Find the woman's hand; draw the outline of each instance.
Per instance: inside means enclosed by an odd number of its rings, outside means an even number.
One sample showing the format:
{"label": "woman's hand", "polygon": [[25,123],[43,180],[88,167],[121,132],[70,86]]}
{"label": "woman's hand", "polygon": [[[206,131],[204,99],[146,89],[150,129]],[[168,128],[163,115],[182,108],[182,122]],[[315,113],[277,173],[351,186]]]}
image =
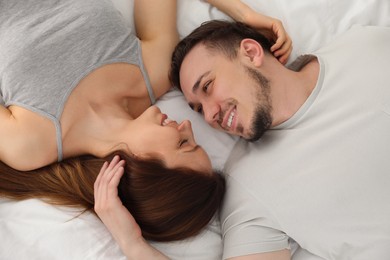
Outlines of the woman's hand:
{"label": "woman's hand", "polygon": [[282,64],[286,63],[291,53],[292,49],[292,43],[291,39],[287,33],[281,21],[277,19],[261,14],[257,12],[247,5],[240,0],[232,0],[228,1],[224,0],[203,0],[214,6],[220,10],[228,15],[236,21],[242,22],[258,30],[263,34],[270,40],[275,42],[271,48],[271,51],[274,55]]}
{"label": "woman's hand", "polygon": [[149,245],[143,238],[140,228],[131,214],[123,205],[118,195],[118,187],[120,180],[124,173],[124,160],[120,160],[119,156],[115,156],[109,164],[105,162],[101,169],[99,174],[94,184],[95,211],[112,235],[119,245],[121,249],[128,259],[168,259],[158,251]]}
{"label": "woman's hand", "polygon": [[94,185],[95,207],[94,206],[95,211],[122,249],[123,250],[130,245],[134,245],[134,243],[142,238],[141,231],[135,220],[128,210],[123,205],[118,195],[118,191],[117,187],[124,172],[124,167],[125,162],[118,157],[120,156],[115,156],[109,164],[105,162],[100,171]]}
{"label": "woman's hand", "polygon": [[282,64],[286,63],[292,51],[292,41],[290,37],[287,33],[281,21],[277,19],[263,15],[254,11],[249,15],[248,15],[244,22],[250,26],[258,30],[265,36],[270,40],[274,42],[271,48],[271,51],[274,55]]}

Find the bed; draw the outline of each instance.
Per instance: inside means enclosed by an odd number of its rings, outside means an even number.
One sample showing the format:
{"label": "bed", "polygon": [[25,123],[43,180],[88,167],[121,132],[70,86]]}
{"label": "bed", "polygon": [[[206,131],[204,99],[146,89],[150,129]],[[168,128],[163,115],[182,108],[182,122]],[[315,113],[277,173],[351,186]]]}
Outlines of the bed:
{"label": "bed", "polygon": [[[79,211],[71,208],[61,207],[55,207],[35,199],[16,202],[11,200],[0,198],[0,259],[11,260],[32,259],[125,259],[119,248],[105,227],[96,216],[91,213],[85,213],[78,216]],[[366,25],[371,24],[386,26],[390,26],[390,2],[386,0],[314,0],[299,0],[295,1],[287,0],[268,1],[262,0],[242,0],[258,11],[280,19],[283,23],[293,40],[294,48],[289,63],[299,55],[312,51],[332,40],[356,24]],[[201,117],[189,109],[181,93],[177,90],[172,90],[156,103],[162,110],[176,120],[191,119],[196,139],[209,153],[214,167],[222,169],[237,139],[214,130],[204,123]],[[152,244],[173,259],[221,259],[222,239],[220,233],[218,220],[216,218],[202,233],[193,238],[172,243],[154,243]],[[204,21],[212,19],[229,19],[225,15],[201,0],[179,0],[178,25],[180,37],[184,36]],[[133,26],[132,19],[132,0],[112,0],[115,5],[124,16],[129,26]],[[293,258],[300,259],[313,259],[298,248]]]}

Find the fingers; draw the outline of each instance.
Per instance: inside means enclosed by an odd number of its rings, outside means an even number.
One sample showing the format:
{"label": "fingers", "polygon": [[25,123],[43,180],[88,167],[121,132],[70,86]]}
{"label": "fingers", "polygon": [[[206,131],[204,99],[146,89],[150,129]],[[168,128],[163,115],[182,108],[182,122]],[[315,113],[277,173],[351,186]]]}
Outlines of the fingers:
{"label": "fingers", "polygon": [[124,164],[124,161],[119,159],[121,158],[119,156],[115,156],[110,163],[107,168],[103,173],[103,174],[102,178],[105,183],[106,186],[110,183],[112,179],[121,167],[123,169]]}
{"label": "fingers", "polygon": [[277,39],[275,43],[272,46],[270,50],[272,51],[270,52],[275,52],[279,50],[279,51],[283,49],[286,50],[291,47],[292,43],[292,42],[289,36],[284,33],[277,35]]}
{"label": "fingers", "polygon": [[270,50],[274,55],[282,64],[286,63],[292,51],[292,41],[291,39],[285,30],[281,21],[276,19],[271,19],[273,20],[272,24],[271,29],[276,39],[276,41]]}
{"label": "fingers", "polygon": [[96,180],[94,184],[95,209],[95,211],[99,211],[103,210],[110,204],[109,201],[119,199],[117,195],[118,193],[117,187],[124,172],[124,168],[125,160],[120,160],[120,156],[115,156],[110,163],[105,162],[102,167]]}
{"label": "fingers", "polygon": [[96,213],[115,239],[120,245],[123,250],[128,248],[129,245],[136,245],[139,241],[143,241],[141,230],[134,218],[128,210],[122,203],[118,195],[118,185],[122,176],[123,176],[125,163],[124,160],[120,160],[119,156],[115,156],[110,163],[106,162],[103,165],[95,182],[94,187],[95,204],[94,208]]}
{"label": "fingers", "polygon": [[270,21],[270,26],[268,29],[272,34],[272,38],[275,42],[273,46],[271,47],[271,51],[274,52],[282,47],[282,46],[286,40],[287,40],[288,36],[285,30],[281,21],[277,19],[271,18],[269,18],[271,22]]}
{"label": "fingers", "polygon": [[281,48],[277,49],[277,51],[273,52],[274,56],[283,64],[285,64],[287,61],[291,53],[293,48],[292,47],[292,43],[291,39],[287,38],[289,39],[287,40],[282,44]]}
{"label": "fingers", "polygon": [[108,199],[116,198],[118,194],[118,186],[120,182],[121,177],[123,176],[124,170],[123,166],[116,166],[114,172],[109,181],[107,185],[107,193]]}
{"label": "fingers", "polygon": [[104,185],[105,184],[109,183],[115,174],[116,173],[117,173],[120,168],[124,166],[125,162],[124,160],[120,160],[120,158],[117,154],[111,161],[109,164],[106,161],[103,165],[95,182],[96,185],[97,183],[97,186],[101,185],[104,181]]}
{"label": "fingers", "polygon": [[287,62],[292,50],[292,47],[288,52],[279,57],[278,58],[278,59],[281,63],[285,65]]}
{"label": "fingers", "polygon": [[246,20],[247,24],[255,28],[265,36],[265,37],[274,42],[270,49],[273,54],[282,64],[286,63],[292,51],[292,41],[290,37],[286,31],[281,20],[261,14],[257,12],[251,12],[251,13]]}

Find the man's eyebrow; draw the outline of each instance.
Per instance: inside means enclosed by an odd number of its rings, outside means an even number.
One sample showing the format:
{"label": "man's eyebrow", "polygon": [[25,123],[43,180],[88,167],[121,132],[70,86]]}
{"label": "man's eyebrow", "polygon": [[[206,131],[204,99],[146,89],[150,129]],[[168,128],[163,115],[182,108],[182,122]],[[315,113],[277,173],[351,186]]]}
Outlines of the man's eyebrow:
{"label": "man's eyebrow", "polygon": [[210,75],[210,71],[208,71],[206,72],[199,76],[199,77],[195,83],[194,84],[192,88],[192,93],[195,93],[198,89],[200,87],[200,83],[204,77],[208,75],[209,73]]}

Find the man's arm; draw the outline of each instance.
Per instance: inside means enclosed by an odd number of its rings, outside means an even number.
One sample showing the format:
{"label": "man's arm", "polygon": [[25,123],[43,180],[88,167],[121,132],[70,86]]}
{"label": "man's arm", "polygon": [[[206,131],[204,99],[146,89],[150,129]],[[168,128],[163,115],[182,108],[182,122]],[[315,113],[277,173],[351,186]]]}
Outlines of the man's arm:
{"label": "man's arm", "polygon": [[248,255],[244,256],[229,258],[229,260],[289,260],[291,259],[290,252],[290,251],[286,249],[286,250],[277,251],[273,252],[264,253]]}
{"label": "man's arm", "polygon": [[156,98],[159,97],[168,91],[171,86],[168,76],[172,53],[179,40],[176,25],[176,20],[177,4],[176,0],[135,0],[134,5],[134,13],[135,25],[138,38],[141,40],[143,60],[147,69]]}
{"label": "man's arm", "polygon": [[223,253],[224,259],[235,260],[291,260],[290,252],[289,237],[281,230],[273,212],[268,205],[263,203],[261,195],[254,190],[258,185],[248,185],[248,182],[252,183],[256,183],[258,179],[254,178],[257,172],[249,170],[252,167],[247,167],[249,162],[244,165],[239,163],[234,169],[227,172],[226,180],[227,188],[223,205],[220,212],[220,218],[224,248]]}

